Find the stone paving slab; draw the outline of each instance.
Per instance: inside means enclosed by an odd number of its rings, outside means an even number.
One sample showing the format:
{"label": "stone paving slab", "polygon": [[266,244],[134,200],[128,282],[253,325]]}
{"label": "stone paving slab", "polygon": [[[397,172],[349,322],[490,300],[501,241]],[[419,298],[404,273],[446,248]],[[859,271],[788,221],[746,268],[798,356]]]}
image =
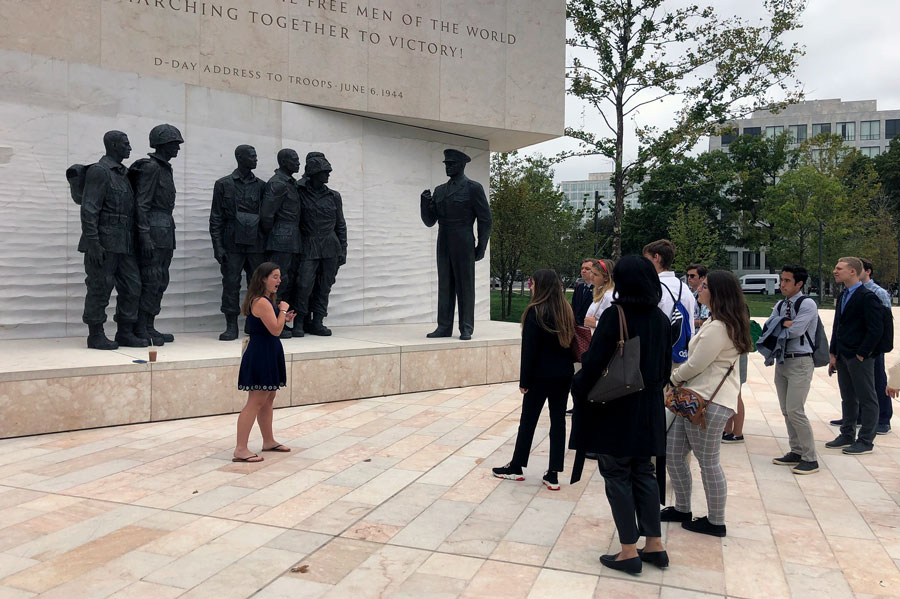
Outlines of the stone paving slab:
{"label": "stone paving slab", "polygon": [[[263,464],[231,463],[235,416],[229,415],[0,440],[0,597],[233,598],[524,598],[851,597],[900,596],[900,435],[878,436],[874,454],[854,458],[823,447],[837,432],[826,423],[840,413],[835,380],[818,368],[807,407],[820,453],[820,473],[800,478],[770,460],[786,451],[786,433],[768,369],[753,355],[744,396],[747,409],[744,444],[723,446],[722,459],[729,482],[726,539],[695,535],[669,523],[662,527],[672,566],[664,572],[649,566],[636,578],[602,568],[598,555],[619,550],[601,476],[590,470],[579,484],[551,493],[539,483],[548,456],[547,415],[540,422],[526,482],[493,479],[488,468],[507,463],[513,448],[521,398],[515,384],[490,385],[280,409],[275,414],[278,439],[295,449],[291,454],[266,454]],[[695,463],[694,513],[705,514],[705,502]],[[291,572],[291,566],[306,564],[308,572]]]}

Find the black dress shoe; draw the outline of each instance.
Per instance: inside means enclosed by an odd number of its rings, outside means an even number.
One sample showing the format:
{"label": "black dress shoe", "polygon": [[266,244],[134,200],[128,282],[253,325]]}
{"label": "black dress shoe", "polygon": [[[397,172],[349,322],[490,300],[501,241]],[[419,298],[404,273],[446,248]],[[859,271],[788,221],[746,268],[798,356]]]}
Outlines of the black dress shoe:
{"label": "black dress shoe", "polygon": [[642,549],[638,549],[638,553],[641,560],[644,562],[650,563],[660,568],[667,568],[669,565],[669,559],[666,551],[647,552]]}
{"label": "black dress shoe", "polygon": [[459,340],[471,340],[472,337],[471,334],[461,334],[459,338],[461,339]]}
{"label": "black dress shoe", "polygon": [[709,522],[708,517],[705,516],[694,520],[682,523],[682,528],[694,532],[717,537],[726,537],[726,525],[716,525]]}
{"label": "black dress shoe", "polygon": [[618,554],[611,554],[607,555],[603,555],[599,558],[601,563],[605,566],[612,569],[622,571],[634,575],[640,574],[642,571],[642,562],[640,557],[636,557],[623,560],[617,561]]}
{"label": "black dress shoe", "polygon": [[660,522],[689,522],[692,518],[692,512],[683,512],[679,511],[673,506],[669,506],[660,511]]}
{"label": "black dress shoe", "polygon": [[451,337],[453,332],[447,331],[439,328],[428,334],[425,337],[430,338]]}

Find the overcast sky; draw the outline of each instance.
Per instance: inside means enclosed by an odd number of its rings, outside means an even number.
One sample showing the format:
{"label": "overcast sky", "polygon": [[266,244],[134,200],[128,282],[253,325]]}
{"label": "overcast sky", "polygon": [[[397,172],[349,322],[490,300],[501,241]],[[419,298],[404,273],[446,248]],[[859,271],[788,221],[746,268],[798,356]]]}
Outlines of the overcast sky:
{"label": "overcast sky", "polygon": [[[900,37],[897,32],[900,21],[900,0],[811,0],[802,18],[803,27],[788,39],[804,44],[807,54],[800,59],[797,75],[804,88],[807,99],[877,100],[879,110],[900,109]],[[556,181],[586,179],[589,172],[612,170],[610,161],[599,157],[571,158],[555,168]],[[761,0],[700,0],[699,4],[712,4],[721,16],[736,15],[755,20],[764,14]],[[585,127],[599,133],[603,124],[600,117],[576,98],[566,96],[566,126]],[[638,115],[639,122],[664,128],[670,125],[674,111],[678,106],[678,102],[644,106]],[[577,146],[572,140],[561,138],[519,150],[525,154],[537,152],[548,155]],[[630,157],[636,154],[636,141],[630,133],[626,138],[626,152]],[[705,139],[698,149],[705,149],[708,143]],[[673,4],[683,5],[682,0],[674,0]]]}

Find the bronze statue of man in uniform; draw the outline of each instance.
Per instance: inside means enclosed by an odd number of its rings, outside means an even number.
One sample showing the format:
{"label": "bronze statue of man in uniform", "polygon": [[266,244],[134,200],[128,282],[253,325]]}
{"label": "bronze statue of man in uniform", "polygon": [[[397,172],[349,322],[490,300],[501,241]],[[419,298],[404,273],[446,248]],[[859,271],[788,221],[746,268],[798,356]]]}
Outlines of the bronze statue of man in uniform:
{"label": "bronze statue of man in uniform", "polygon": [[[475,295],[474,270],[475,262],[484,258],[492,224],[491,212],[482,185],[467,178],[464,174],[465,165],[472,159],[459,150],[447,149],[444,153],[445,172],[450,179],[447,183],[437,186],[433,195],[427,188],[420,196],[420,212],[423,223],[429,227],[439,222],[437,245],[438,301],[437,328],[426,336],[430,338],[453,336],[454,304],[458,304],[460,340],[470,340],[473,332]],[[478,233],[477,244],[473,233],[473,226],[476,221]]]}
{"label": "bronze statue of man in uniform", "polygon": [[[268,236],[266,244],[267,260],[278,264],[281,272],[281,283],[278,289],[278,300],[287,302],[293,309],[296,304],[297,276],[299,266],[301,245],[300,230],[301,207],[296,178],[292,177],[300,170],[299,155],[292,149],[282,149],[277,153],[278,168],[265,186],[261,210],[261,224]],[[295,324],[299,321],[295,318],[293,327],[285,325],[280,338],[303,337],[303,327]]]}
{"label": "bronze statue of man in uniform", "polygon": [[[87,168],[81,198],[81,214],[82,234],[78,248],[84,255],[87,292],[84,305],[83,320],[89,327],[87,346],[94,349],[109,350],[117,349],[119,345],[133,347],[146,347],[150,343],[135,335],[134,328],[138,318],[138,307],[141,290],[140,272],[136,256],[135,231],[135,200],[127,169],[121,162],[131,154],[131,147],[126,134],[120,131],[109,131],[102,137],[106,152],[99,162]],[[103,328],[106,318],[106,311],[113,285],[117,291],[116,315],[117,331],[114,342],[106,337]]]}
{"label": "bronze statue of man in uniform", "polygon": [[321,152],[312,152],[307,155],[303,179],[297,184],[301,201],[301,248],[295,321],[301,324],[295,325],[295,335],[298,327],[302,325],[305,332],[313,335],[330,336],[332,331],[323,324],[327,311],[329,297],[339,267],[346,263],[347,249],[347,230],[342,208],[342,195],[326,186],[333,168]]}
{"label": "bronze statue of man in uniform", "polygon": [[137,206],[137,224],[139,239],[142,288],[136,333],[156,345],[174,341],[173,334],[162,333],[155,329],[154,320],[160,312],[163,295],[169,284],[169,271],[175,247],[175,225],[173,216],[176,194],[171,160],[176,157],[184,140],[179,130],[170,124],[162,124],[154,127],[149,134],[149,144],[155,151],[132,165],[128,173],[134,186]]}
{"label": "bronze statue of man in uniform", "polygon": [[223,286],[221,308],[226,320],[226,329],[218,338],[223,341],[234,340],[238,335],[238,316],[240,312],[239,300],[241,284],[241,273],[245,274],[248,284],[255,269],[265,261],[265,239],[260,222],[260,210],[265,184],[251,172],[257,167],[257,152],[251,145],[238,145],[234,152],[237,167],[232,173],[217,180],[214,186],[209,222],[209,227],[215,258],[221,267]]}

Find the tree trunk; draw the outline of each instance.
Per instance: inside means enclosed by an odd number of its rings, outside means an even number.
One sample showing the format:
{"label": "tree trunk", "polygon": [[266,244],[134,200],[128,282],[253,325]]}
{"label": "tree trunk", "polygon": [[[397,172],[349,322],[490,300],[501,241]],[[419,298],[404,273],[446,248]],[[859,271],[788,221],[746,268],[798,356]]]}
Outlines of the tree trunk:
{"label": "tree trunk", "polygon": [[[622,254],[621,241],[624,212],[624,197],[625,193],[623,169],[624,109],[625,82],[623,77],[617,85],[615,97],[616,123],[615,166],[614,180],[615,202],[613,224],[613,238],[612,259],[618,261]],[[620,73],[625,73],[628,68],[629,44],[631,36],[633,8],[631,0],[628,0],[626,13],[623,19],[623,27],[619,41]]]}

